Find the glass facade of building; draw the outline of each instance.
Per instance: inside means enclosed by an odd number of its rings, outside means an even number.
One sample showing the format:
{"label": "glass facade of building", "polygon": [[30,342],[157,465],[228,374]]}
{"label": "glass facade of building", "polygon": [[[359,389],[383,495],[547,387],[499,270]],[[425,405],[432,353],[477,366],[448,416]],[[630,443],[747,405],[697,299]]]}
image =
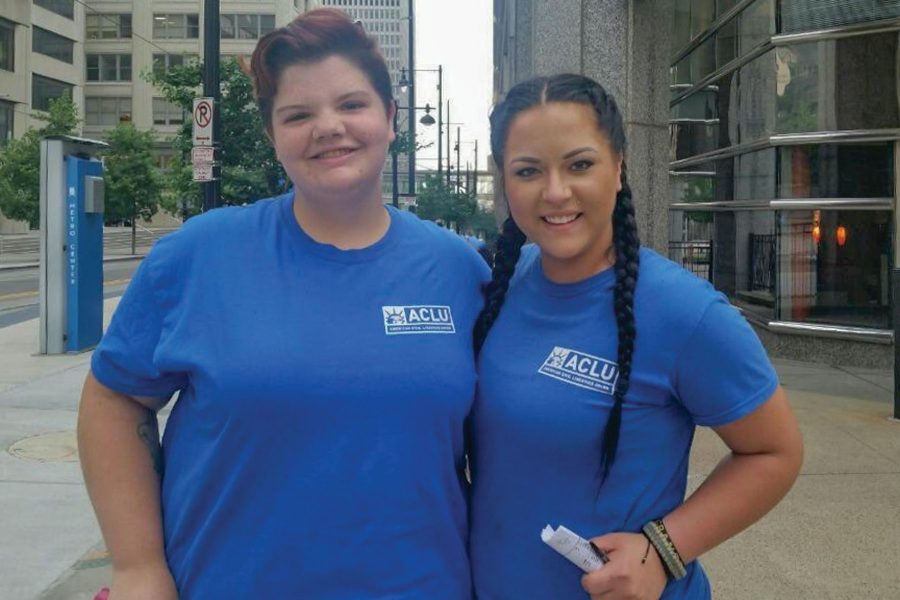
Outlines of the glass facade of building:
{"label": "glass facade of building", "polygon": [[900,144],[900,0],[675,0],[671,71],[669,256],[710,281],[756,322],[847,327],[876,335],[892,328],[890,274],[894,264],[894,209],[898,192],[896,150]]}

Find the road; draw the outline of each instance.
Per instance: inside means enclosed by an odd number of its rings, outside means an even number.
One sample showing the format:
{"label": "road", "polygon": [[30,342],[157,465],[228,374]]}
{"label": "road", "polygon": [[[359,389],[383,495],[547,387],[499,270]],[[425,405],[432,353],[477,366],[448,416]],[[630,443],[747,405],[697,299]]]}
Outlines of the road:
{"label": "road", "polygon": [[[0,270],[0,328],[39,317],[39,268]],[[120,296],[140,263],[140,259],[123,261],[104,262],[104,297]]]}

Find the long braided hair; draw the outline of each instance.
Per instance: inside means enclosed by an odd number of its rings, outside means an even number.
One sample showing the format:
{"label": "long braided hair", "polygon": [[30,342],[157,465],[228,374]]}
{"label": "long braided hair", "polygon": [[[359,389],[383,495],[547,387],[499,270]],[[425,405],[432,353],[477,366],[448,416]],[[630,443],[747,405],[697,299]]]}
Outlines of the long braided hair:
{"label": "long braided hair", "polygon": [[[612,216],[615,263],[614,309],[618,332],[617,355],[619,374],[614,392],[614,402],[604,431],[601,458],[601,483],[606,479],[615,459],[621,427],[623,401],[629,388],[636,331],[633,306],[638,277],[640,244],[636,224],[634,207],[623,160],[621,175],[621,189],[617,194]],[[518,114],[532,107],[551,102],[574,102],[592,107],[596,115],[598,128],[606,135],[617,154],[623,157],[626,143],[622,117],[614,98],[592,79],[576,74],[562,74],[549,77],[539,77],[518,84],[511,89],[504,100],[493,109],[490,116],[491,132],[491,147],[495,163],[503,170],[505,145],[511,123]],[[505,222],[497,243],[491,282],[484,288],[485,304],[474,326],[473,339],[476,354],[480,352],[487,334],[499,314],[526,237],[510,216]]]}

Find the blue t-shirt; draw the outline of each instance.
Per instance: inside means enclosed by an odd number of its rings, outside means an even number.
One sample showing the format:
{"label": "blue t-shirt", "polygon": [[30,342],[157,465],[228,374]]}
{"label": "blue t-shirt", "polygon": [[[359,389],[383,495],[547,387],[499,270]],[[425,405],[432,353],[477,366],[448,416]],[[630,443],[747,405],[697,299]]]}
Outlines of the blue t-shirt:
{"label": "blue t-shirt", "polygon": [[[586,538],[613,532],[639,532],[647,521],[665,516],[684,501],[689,456],[695,425],[718,426],[738,420],[765,402],[777,388],[777,377],[756,335],[738,311],[711,286],[650,250],[642,249],[639,279],[635,295],[636,333],[630,387],[624,401],[621,433],[616,458],[604,486],[599,484],[602,441],[617,376],[617,332],[613,309],[614,270],[610,269],[577,284],[554,284],[543,275],[537,246],[527,246],[519,264],[505,302],[479,357],[479,383],[474,410],[474,457],[470,549],[475,590],[479,600],[587,598],[580,584],[581,571],[543,543],[539,535],[544,525],[563,525]],[[710,598],[709,582],[696,560],[688,565],[688,577],[668,584],[663,599],[695,600]]]}
{"label": "blue t-shirt", "polygon": [[471,588],[467,554],[467,513],[460,469],[463,458],[463,423],[473,401],[475,380],[470,331],[481,305],[480,285],[489,277],[484,261],[457,236],[411,214],[389,209],[391,224],[383,238],[365,249],[344,251],[312,240],[295,222],[290,194],[241,208],[220,209],[191,220],[178,232],[159,241],[133,278],[91,363],[95,377],[111,389],[137,396],[168,397],[180,390],[165,431],[162,495],[166,555],[182,600],[222,598],[411,599],[469,599]]}

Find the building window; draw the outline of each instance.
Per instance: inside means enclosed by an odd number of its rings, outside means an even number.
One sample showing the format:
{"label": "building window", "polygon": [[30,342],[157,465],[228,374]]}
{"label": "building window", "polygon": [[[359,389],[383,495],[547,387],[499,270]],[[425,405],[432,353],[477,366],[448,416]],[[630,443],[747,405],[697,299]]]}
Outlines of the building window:
{"label": "building window", "polygon": [[86,35],[87,39],[126,39],[132,37],[132,18],[131,14],[88,14],[86,17]]}
{"label": "building window", "polygon": [[34,0],[35,5],[70,19],[74,19],[74,0]]}
{"label": "building window", "polygon": [[0,18],[0,69],[11,71],[15,71],[15,25],[13,22]]}
{"label": "building window", "polygon": [[257,39],[274,30],[275,26],[275,20],[274,15],[240,14],[222,14],[220,20],[220,34],[222,39]]}
{"label": "building window", "polygon": [[[745,55],[758,46],[768,41],[775,32],[775,8],[773,0],[757,0],[710,35],[707,39],[676,63],[671,70],[672,83],[685,89],[689,88],[738,57]],[[706,23],[706,17],[698,18],[695,12],[683,13],[684,7],[675,6],[674,22],[680,23],[689,18],[692,23]],[[686,45],[686,38],[682,37],[678,40],[680,49]],[[688,0],[677,0],[678,5],[691,4]],[[706,8],[699,13],[709,16]],[[695,33],[699,35],[704,32],[700,30]]]}
{"label": "building window", "polygon": [[129,97],[85,97],[85,124],[89,126],[114,126],[121,122],[132,120],[132,99]]}
{"label": "building window", "polygon": [[874,144],[834,144],[790,146],[778,148],[778,198],[885,198],[893,196],[893,153],[891,143]]}
{"label": "building window", "polygon": [[33,25],[32,30],[32,48],[33,52],[43,54],[64,62],[71,64],[73,63],[74,49],[74,41],[52,32]]}
{"label": "building window", "polygon": [[130,54],[88,54],[86,57],[86,81],[93,82],[131,81],[132,75],[132,63]]}
{"label": "building window", "polygon": [[199,19],[198,14],[194,13],[187,14],[169,13],[162,14],[154,14],[153,21],[153,37],[160,39],[199,39]]}
{"label": "building window", "polygon": [[71,99],[74,85],[53,79],[34,74],[32,76],[32,108],[45,111],[49,110],[51,100],[55,100],[64,94],[68,94]]}
{"label": "building window", "polygon": [[900,3],[896,0],[849,0],[812,2],[808,0],[781,0],[781,12],[782,32],[787,33],[823,29],[870,21],[900,17]]}
{"label": "building window", "polygon": [[14,105],[12,102],[4,101],[0,101],[0,147],[4,146],[12,139],[14,131]]}
{"label": "building window", "polygon": [[900,127],[900,110],[897,99],[896,76],[898,49],[898,32],[883,33],[780,47],[776,49],[777,86],[776,117],[776,132],[789,133],[829,130],[884,129]]}
{"label": "building window", "polygon": [[176,67],[182,67],[186,65],[193,64],[198,61],[198,55],[194,54],[169,54],[157,53],[153,55],[153,73],[157,76],[162,76],[166,74],[169,69]]}
{"label": "building window", "polygon": [[889,272],[891,261],[891,225],[892,215],[891,211],[835,210],[811,210],[807,211],[786,211],[779,213],[778,289],[778,319],[784,321],[812,322],[885,329],[891,326],[889,311]]}
{"label": "building window", "polygon": [[184,112],[181,107],[167,101],[165,98],[153,98],[153,120],[155,125],[181,125],[184,121]]}

